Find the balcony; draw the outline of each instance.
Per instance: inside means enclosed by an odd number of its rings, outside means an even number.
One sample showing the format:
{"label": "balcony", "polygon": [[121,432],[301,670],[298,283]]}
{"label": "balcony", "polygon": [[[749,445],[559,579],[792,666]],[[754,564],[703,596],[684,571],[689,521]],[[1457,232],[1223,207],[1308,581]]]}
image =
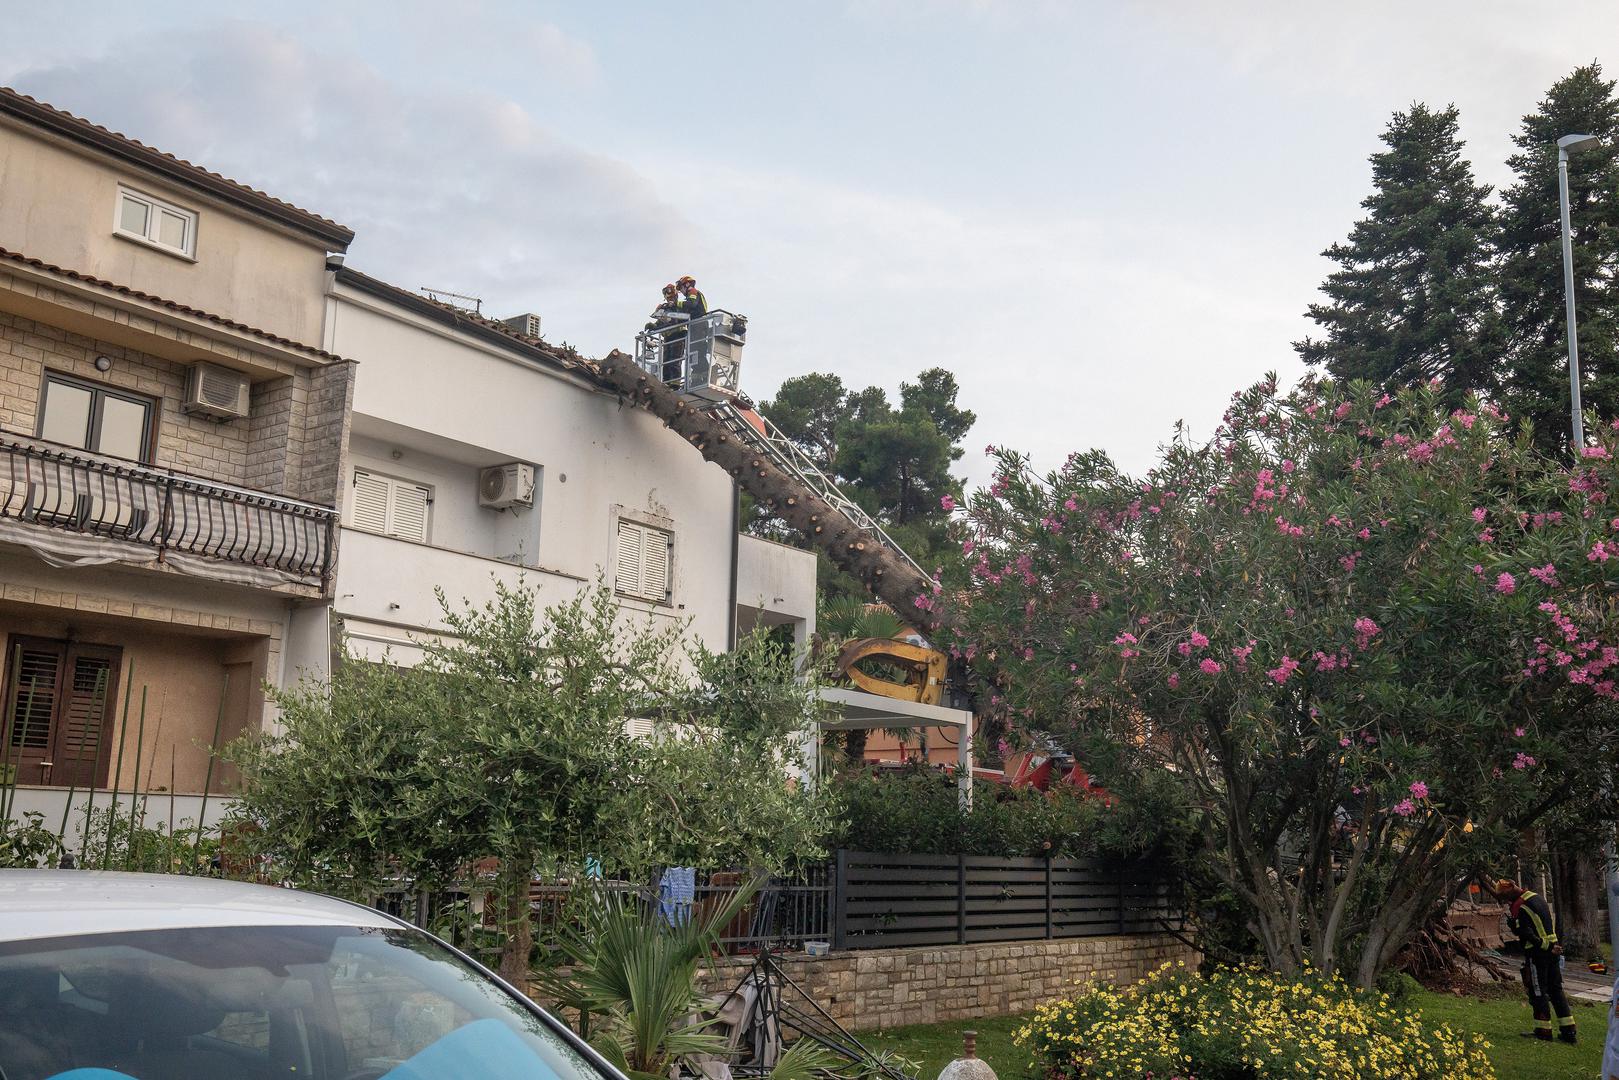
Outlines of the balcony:
{"label": "balcony", "polygon": [[[0,524],[10,519],[77,539],[64,549],[94,561],[120,561],[119,553],[142,548],[155,550],[157,560],[206,576],[252,584],[327,584],[332,567],[336,513],[333,509],[167,471],[111,460],[53,445],[0,439]],[[229,567],[259,569],[231,573]]]}

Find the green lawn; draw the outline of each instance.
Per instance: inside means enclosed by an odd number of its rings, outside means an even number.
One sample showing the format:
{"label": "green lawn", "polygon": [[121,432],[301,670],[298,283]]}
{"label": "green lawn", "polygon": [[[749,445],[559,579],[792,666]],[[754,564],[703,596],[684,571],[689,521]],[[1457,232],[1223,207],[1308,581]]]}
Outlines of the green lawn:
{"label": "green lawn", "polygon": [[[1581,1043],[1575,1047],[1523,1039],[1518,1033],[1531,1028],[1528,1004],[1516,997],[1475,998],[1423,992],[1417,1002],[1427,1019],[1484,1036],[1491,1044],[1490,1056],[1501,1080],[1592,1080],[1598,1076],[1605,1033],[1605,1008],[1578,1002],[1574,1011],[1580,1027]],[[996,1071],[1000,1080],[1034,1080],[1022,1053],[1013,1046],[1011,1032],[1024,1021],[1024,1016],[994,1018],[858,1033],[860,1039],[871,1049],[883,1049],[920,1063],[919,1080],[934,1080],[943,1066],[960,1054],[962,1030],[978,1031],[978,1052]]]}

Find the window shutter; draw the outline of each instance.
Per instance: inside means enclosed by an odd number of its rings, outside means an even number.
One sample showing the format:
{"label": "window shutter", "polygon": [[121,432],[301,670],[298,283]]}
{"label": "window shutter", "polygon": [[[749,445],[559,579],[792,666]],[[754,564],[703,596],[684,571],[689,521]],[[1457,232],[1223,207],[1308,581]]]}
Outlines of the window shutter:
{"label": "window shutter", "polygon": [[650,739],[654,733],[654,723],[651,719],[631,717],[625,720],[625,734],[631,738],[642,739]]}
{"label": "window shutter", "polygon": [[428,517],[431,494],[430,490],[421,486],[402,482],[394,482],[390,524],[388,535],[425,543],[428,538]]}
{"label": "window shutter", "polygon": [[660,603],[667,600],[670,592],[669,580],[671,535],[662,530],[648,528],[643,530],[642,563],[642,597]]}
{"label": "window shutter", "polygon": [[59,645],[31,644],[18,644],[17,685],[12,687],[9,717],[11,730],[10,745],[14,748],[21,748],[25,755],[39,758],[48,753],[51,733],[51,722],[59,695],[59,682],[65,651]]}
{"label": "window shutter", "polygon": [[642,596],[642,527],[629,522],[620,521],[618,525],[615,580],[617,591],[623,594],[634,596]]}
{"label": "window shutter", "polygon": [[55,766],[52,773],[52,784],[70,783],[81,786],[90,786],[96,782],[110,715],[109,701],[113,695],[114,664],[108,657],[73,655],[64,708],[58,719],[59,731],[54,750]]}
{"label": "window shutter", "polygon": [[356,528],[366,531],[386,534],[388,525],[387,514],[391,484],[388,479],[357,469],[354,474],[353,497],[351,508],[351,524]]}

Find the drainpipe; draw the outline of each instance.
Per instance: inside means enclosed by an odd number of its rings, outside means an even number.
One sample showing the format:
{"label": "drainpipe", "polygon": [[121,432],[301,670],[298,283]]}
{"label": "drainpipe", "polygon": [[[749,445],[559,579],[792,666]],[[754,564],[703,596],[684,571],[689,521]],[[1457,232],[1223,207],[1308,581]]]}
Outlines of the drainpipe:
{"label": "drainpipe", "polygon": [[729,650],[734,651],[738,644],[738,623],[737,616],[741,490],[739,482],[733,480],[733,501],[731,518],[730,581],[729,589],[728,632]]}

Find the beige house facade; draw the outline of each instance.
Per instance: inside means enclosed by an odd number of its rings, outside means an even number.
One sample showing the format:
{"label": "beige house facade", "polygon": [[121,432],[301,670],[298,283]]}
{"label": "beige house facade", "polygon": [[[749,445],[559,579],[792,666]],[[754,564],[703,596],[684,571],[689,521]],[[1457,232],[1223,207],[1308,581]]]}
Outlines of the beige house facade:
{"label": "beige house facade", "polygon": [[229,768],[209,768],[209,746],[262,727],[269,717],[262,687],[283,682],[289,627],[300,609],[325,609],[335,579],[338,502],[344,475],[354,364],[320,347],[328,255],[347,248],[349,229],[10,91],[0,90],[0,648],[0,780],[15,783],[15,812],[40,811],[54,830],[71,797],[76,821],[85,802],[135,787],[160,793],[147,813],[196,817],[205,787],[229,790]]}

